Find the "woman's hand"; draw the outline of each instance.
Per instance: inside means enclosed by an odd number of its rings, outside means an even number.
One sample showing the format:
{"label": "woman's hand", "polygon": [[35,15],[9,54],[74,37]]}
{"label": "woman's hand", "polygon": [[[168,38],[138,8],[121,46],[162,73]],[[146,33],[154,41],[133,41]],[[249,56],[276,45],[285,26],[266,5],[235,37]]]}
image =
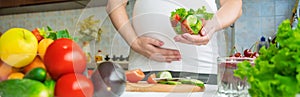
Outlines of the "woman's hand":
{"label": "woman's hand", "polygon": [[[175,36],[174,39],[176,42],[180,42],[188,44],[200,45],[204,45],[208,44],[208,43],[213,35],[217,30],[218,28],[219,30],[221,26],[216,17],[214,17],[210,20],[208,20],[206,21],[202,19],[203,27],[198,35],[193,35],[189,34],[193,32],[186,32],[183,34]],[[189,31],[193,31],[191,30],[186,30]]]}
{"label": "woman's hand", "polygon": [[164,43],[160,41],[149,37],[145,37],[141,36],[142,37],[138,37],[136,40],[135,39],[131,45],[131,48],[135,51],[150,59],[161,62],[165,62],[178,61],[181,59],[181,56],[178,50],[174,50],[161,48],[160,47],[164,45]]}
{"label": "woman's hand", "polygon": [[188,44],[199,45],[206,45],[209,41],[211,37],[207,35],[203,36],[197,35],[192,35],[188,33],[183,33],[185,34],[178,35],[173,39],[177,42],[180,42]]}

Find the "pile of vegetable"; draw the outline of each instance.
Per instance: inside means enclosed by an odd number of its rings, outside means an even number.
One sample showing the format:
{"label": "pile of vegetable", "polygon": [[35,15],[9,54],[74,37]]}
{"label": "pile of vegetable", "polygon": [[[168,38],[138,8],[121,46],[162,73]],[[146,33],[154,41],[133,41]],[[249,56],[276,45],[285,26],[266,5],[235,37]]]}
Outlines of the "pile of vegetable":
{"label": "pile of vegetable", "polygon": [[201,33],[199,33],[201,30],[202,29],[204,20],[208,20],[212,18],[213,17],[213,13],[210,13],[206,12],[206,9],[203,5],[203,7],[196,10],[192,9],[187,10],[184,8],[179,8],[172,12],[171,11],[171,15],[170,19],[172,24],[172,26],[178,35],[179,34],[185,33],[196,34],[194,35],[200,34],[201,36]]}
{"label": "pile of vegetable", "polygon": [[291,28],[289,20],[285,20],[278,28],[278,32],[276,38],[276,42],[280,44],[277,47],[276,44],[271,44],[269,48],[267,49],[263,47],[259,50],[260,55],[255,61],[255,65],[253,66],[248,62],[243,62],[238,65],[238,69],[234,72],[237,77],[243,78],[247,78],[249,83],[252,86],[249,90],[249,94],[253,97],[295,97],[296,93],[300,93],[300,34],[300,24],[294,29]]}
{"label": "pile of vegetable", "polygon": [[22,28],[12,28],[5,32],[0,38],[0,72],[1,70],[0,79],[0,97],[53,97],[57,96],[62,97],[93,97],[94,89],[92,81],[85,75],[83,73],[86,69],[86,57],[84,53],[78,44],[73,39],[67,30],[54,31],[49,26],[47,30],[37,28],[32,31]]}

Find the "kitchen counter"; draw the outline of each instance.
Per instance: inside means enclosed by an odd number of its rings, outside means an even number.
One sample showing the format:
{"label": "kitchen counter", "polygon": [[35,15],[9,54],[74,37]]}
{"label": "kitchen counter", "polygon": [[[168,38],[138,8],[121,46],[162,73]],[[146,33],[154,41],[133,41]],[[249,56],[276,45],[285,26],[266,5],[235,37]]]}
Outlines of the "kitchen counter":
{"label": "kitchen counter", "polygon": [[201,92],[185,93],[172,93],[168,92],[166,93],[164,92],[165,93],[157,92],[125,92],[120,96],[123,97],[217,97],[217,92],[216,94],[217,89],[217,85],[212,85],[206,84],[205,87],[206,87],[205,92]]}

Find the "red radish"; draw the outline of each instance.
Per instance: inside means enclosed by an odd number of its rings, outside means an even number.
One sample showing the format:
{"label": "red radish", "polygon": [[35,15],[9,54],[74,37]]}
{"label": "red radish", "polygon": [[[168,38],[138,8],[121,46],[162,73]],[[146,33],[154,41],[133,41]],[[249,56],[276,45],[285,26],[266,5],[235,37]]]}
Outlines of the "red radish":
{"label": "red radish", "polygon": [[153,79],[157,77],[156,76],[155,74],[152,74],[148,77],[147,82],[150,84],[157,84],[157,81]]}
{"label": "red radish", "polygon": [[130,70],[125,72],[125,73],[127,80],[128,81],[132,83],[138,83],[136,82],[140,81],[145,78],[145,74],[143,73],[141,69],[133,69],[135,70]]}

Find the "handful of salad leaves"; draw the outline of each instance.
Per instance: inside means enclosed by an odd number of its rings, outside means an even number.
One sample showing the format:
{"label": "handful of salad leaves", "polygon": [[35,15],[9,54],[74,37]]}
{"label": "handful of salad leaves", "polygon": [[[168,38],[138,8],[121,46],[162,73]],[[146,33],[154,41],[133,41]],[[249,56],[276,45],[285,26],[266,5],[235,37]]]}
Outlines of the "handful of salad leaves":
{"label": "handful of salad leaves", "polygon": [[198,35],[202,28],[203,24],[203,20],[208,20],[212,18],[214,14],[206,12],[206,9],[203,5],[203,7],[196,10],[192,9],[187,10],[184,8],[179,8],[174,11],[171,12],[171,15],[170,19],[172,24],[172,26],[177,34],[189,33],[194,35]]}
{"label": "handful of salad leaves", "polygon": [[253,66],[248,62],[243,62],[238,64],[238,69],[234,73],[234,75],[244,79],[246,76],[251,87],[249,90],[249,94],[253,97],[295,97],[300,91],[300,33],[300,24],[294,29],[291,28],[289,20],[286,20],[279,26],[275,42],[279,43],[279,46],[275,46],[277,45],[272,43],[268,49],[264,48],[260,49],[260,55],[255,61],[255,65]]}

